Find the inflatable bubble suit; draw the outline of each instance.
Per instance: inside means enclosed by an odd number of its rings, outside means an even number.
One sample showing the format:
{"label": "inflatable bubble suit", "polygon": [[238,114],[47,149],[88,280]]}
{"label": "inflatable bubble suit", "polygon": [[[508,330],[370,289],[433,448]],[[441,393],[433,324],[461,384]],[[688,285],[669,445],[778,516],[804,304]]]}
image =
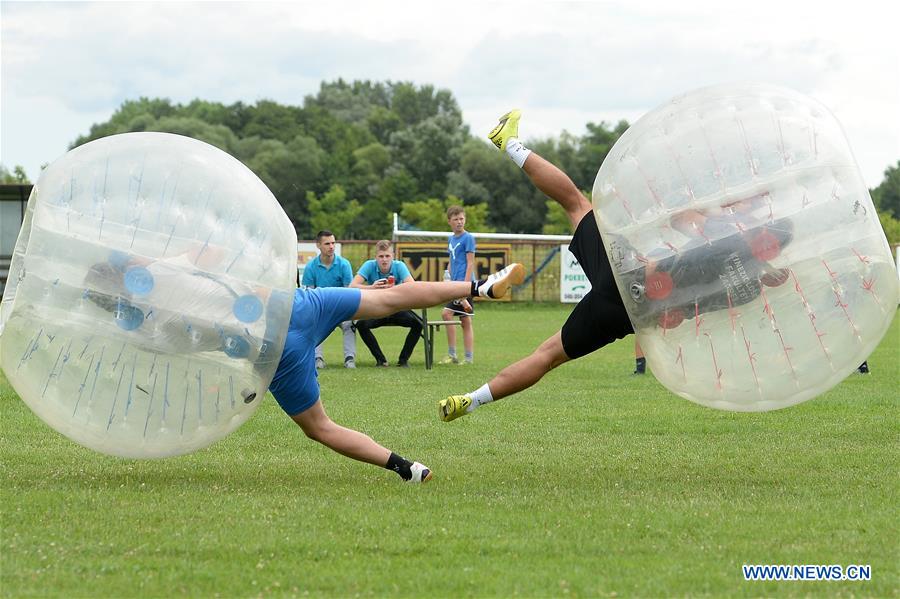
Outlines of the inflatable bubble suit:
{"label": "inflatable bubble suit", "polygon": [[293,226],[267,187],[239,161],[206,143],[173,134],[131,133],[103,138],[74,149],[45,169],[33,189],[14,253],[0,311],[0,362],[11,384],[29,407],[52,428],[94,450],[123,457],[150,458],[183,454],[202,448],[232,432],[251,416],[263,398],[281,356],[289,321],[296,274],[296,236]]}
{"label": "inflatable bubble suit", "polygon": [[789,90],[766,85],[751,84],[706,88],[678,97],[641,118],[619,139],[600,168],[593,189],[594,211],[621,295],[654,375],[672,392],[705,406],[738,411],[763,411],[794,405],[830,389],[858,367],[876,346],[892,321],[898,302],[898,275],[874,207],[842,129],[832,114],[818,102]]}

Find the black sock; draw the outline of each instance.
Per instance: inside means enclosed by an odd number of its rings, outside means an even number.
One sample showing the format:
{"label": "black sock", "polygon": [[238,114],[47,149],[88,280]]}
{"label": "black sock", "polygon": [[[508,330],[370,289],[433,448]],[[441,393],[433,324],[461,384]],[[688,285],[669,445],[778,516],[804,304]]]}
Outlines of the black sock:
{"label": "black sock", "polygon": [[639,358],[636,358],[636,368],[635,373],[645,373],[646,367],[646,359],[643,357]]}
{"label": "black sock", "polygon": [[411,467],[413,463],[398,455],[392,452],[385,467],[385,468],[396,472],[402,479],[409,481],[412,477]]}

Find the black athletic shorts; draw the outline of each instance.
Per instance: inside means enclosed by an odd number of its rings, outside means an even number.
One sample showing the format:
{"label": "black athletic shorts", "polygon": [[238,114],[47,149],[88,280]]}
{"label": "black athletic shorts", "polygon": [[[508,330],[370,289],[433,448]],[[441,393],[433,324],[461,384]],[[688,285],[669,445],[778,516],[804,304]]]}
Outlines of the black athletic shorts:
{"label": "black athletic shorts", "polygon": [[454,312],[454,315],[460,318],[467,318],[474,314],[475,301],[473,297],[469,296],[467,299],[471,310],[467,313],[464,311],[461,299],[453,300],[447,303],[444,307]]}
{"label": "black athletic shorts", "polygon": [[579,223],[569,247],[579,262],[591,284],[592,288],[576,306],[563,326],[561,332],[562,345],[569,359],[579,358],[634,332],[617,287],[593,213],[589,211]]}

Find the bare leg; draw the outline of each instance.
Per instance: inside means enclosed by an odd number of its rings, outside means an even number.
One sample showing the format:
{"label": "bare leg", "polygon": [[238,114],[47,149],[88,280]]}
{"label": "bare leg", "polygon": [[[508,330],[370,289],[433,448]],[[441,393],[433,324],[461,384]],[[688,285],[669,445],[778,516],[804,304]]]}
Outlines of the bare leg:
{"label": "bare leg", "polygon": [[360,432],[340,426],[332,421],[325,412],[321,402],[317,401],[312,407],[292,417],[308,437],[345,456],[360,461],[383,467],[387,464],[391,451],[378,444],[370,437]]}
{"label": "bare leg", "polygon": [[521,168],[531,180],[534,185],[546,195],[560,204],[566,212],[574,229],[586,214],[592,210],[592,205],[577,188],[570,178],[561,170],[554,165],[532,151]]}
{"label": "bare leg", "polygon": [[642,349],[636,337],[635,338],[635,369],[633,374],[640,375],[645,374],[646,370],[646,360]]}
{"label": "bare leg", "polygon": [[387,289],[379,289],[375,290],[361,289],[361,299],[359,308],[353,317],[354,320],[384,317],[399,311],[420,308],[425,308],[447,303],[452,300],[468,296],[471,291],[471,282],[459,281],[461,282],[410,282]]}
{"label": "bare leg", "polygon": [[472,319],[468,317],[463,317],[460,319],[463,332],[464,349],[467,355],[472,355],[474,351],[474,329]]}
{"label": "bare leg", "polygon": [[[448,354],[451,349],[455,355],[457,342],[455,326],[445,326],[448,345]],[[446,308],[441,312],[442,320],[446,321],[453,320],[454,312]]]}
{"label": "bare leg", "polygon": [[570,360],[563,348],[559,331],[545,341],[529,356],[505,368],[492,379],[488,384],[492,395],[495,400],[508,396],[533,386],[546,374],[553,369]]}

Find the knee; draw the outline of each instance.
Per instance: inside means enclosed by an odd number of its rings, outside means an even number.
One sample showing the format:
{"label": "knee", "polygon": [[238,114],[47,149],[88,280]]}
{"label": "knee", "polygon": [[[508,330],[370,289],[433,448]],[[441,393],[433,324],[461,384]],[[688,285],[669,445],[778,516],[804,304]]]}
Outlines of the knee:
{"label": "knee", "polygon": [[566,362],[568,358],[565,354],[560,343],[555,339],[548,339],[539,346],[532,355],[534,359],[540,362],[544,367],[548,371]]}
{"label": "knee", "polygon": [[406,297],[401,286],[396,286],[390,288],[378,291],[381,297],[385,300],[384,304],[388,310],[389,314],[397,311],[397,307],[403,305],[406,301]]}
{"label": "knee", "polygon": [[298,423],[306,437],[314,441],[325,444],[328,437],[328,433],[332,424],[331,420],[320,421],[322,420],[314,420],[316,421],[304,423]]}
{"label": "knee", "polygon": [[301,426],[301,428],[306,437],[314,441],[320,442],[321,435],[320,431],[317,427],[313,427]]}

